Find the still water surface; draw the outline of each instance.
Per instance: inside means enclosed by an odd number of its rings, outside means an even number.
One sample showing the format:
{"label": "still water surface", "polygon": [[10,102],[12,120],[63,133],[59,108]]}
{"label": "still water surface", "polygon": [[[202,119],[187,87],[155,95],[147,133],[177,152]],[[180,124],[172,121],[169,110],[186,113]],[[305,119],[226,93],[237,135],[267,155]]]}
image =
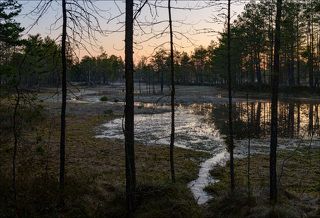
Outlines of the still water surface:
{"label": "still water surface", "polygon": [[[223,144],[225,136],[228,134],[228,108],[227,104],[210,104],[193,104],[186,106],[181,105],[176,107],[176,115],[175,119],[176,133],[176,138],[175,145],[181,147],[206,151],[213,152]],[[319,104],[311,103],[289,102],[281,102],[279,105],[279,121],[278,134],[280,138],[286,141],[294,140],[307,141],[312,137],[314,141],[318,140],[320,134],[319,123]],[[271,104],[266,101],[250,101],[249,103],[245,102],[239,102],[233,105],[233,109],[234,135],[236,140],[240,142],[250,138],[259,141],[268,141],[270,137]],[[164,113],[148,114],[139,114],[135,115],[135,137],[137,141],[149,145],[164,145],[169,144],[170,134],[171,116],[169,111]],[[103,125],[97,137],[101,137],[123,139],[124,137],[122,128],[123,120],[119,118],[111,121]],[[141,107],[160,107],[164,108],[167,106],[157,106],[150,104],[141,103]]]}
{"label": "still water surface", "polygon": [[[224,140],[228,132],[228,104],[216,104],[206,103],[202,104],[180,105],[176,107],[176,116],[175,120],[176,130],[176,135],[175,146],[196,150],[199,150],[212,153],[212,157],[201,164],[198,179],[189,183],[189,186],[199,204],[204,204],[212,197],[203,190],[209,183],[213,183],[217,181],[209,176],[209,170],[218,164],[224,164],[228,158],[228,154]],[[267,101],[258,101],[250,100],[249,102],[243,101],[237,101],[233,107],[233,114],[235,141],[235,153],[236,157],[241,157],[246,156],[248,139],[251,138],[251,153],[267,153],[269,149],[270,132],[271,104]],[[309,146],[316,147],[320,146],[319,135],[320,137],[319,118],[319,103],[314,103],[300,102],[279,102],[279,149],[293,149],[299,146]],[[148,145],[162,145],[169,146],[170,140],[171,113],[167,112],[152,114],[137,114],[135,117],[135,139],[141,143]],[[123,128],[124,120],[119,118],[105,123],[96,137],[101,138],[105,138],[124,139]],[[169,107],[165,105],[159,106],[151,104],[141,104],[140,107]]]}

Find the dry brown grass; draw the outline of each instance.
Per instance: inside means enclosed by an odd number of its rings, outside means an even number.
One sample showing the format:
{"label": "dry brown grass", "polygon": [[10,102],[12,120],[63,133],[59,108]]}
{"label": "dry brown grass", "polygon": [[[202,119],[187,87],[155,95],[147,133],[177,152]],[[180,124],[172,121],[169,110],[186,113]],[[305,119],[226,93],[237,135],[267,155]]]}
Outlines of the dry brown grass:
{"label": "dry brown grass", "polygon": [[[114,115],[104,115],[82,116],[71,115],[67,117],[66,177],[66,188],[67,198],[65,215],[74,216],[122,216],[124,209],[124,186],[125,182],[124,153],[124,143],[120,140],[101,139],[95,138],[97,127],[108,120],[113,119]],[[59,117],[47,117],[40,122],[21,133],[18,155],[17,183],[18,187],[18,205],[20,215],[28,217],[41,215],[54,216],[60,213],[56,208],[59,161]],[[148,206],[151,212],[154,210],[158,213],[165,209],[161,204],[166,204],[174,199],[177,204],[188,205],[183,210],[193,209],[195,214],[199,214],[199,209],[195,203],[191,194],[186,185],[190,181],[196,178],[198,172],[199,164],[208,154],[177,148],[175,150],[175,159],[178,185],[174,186],[170,185],[169,156],[168,146],[147,146],[136,144],[136,165],[138,188],[141,192],[141,207],[148,205],[151,201],[144,201],[144,194],[149,193],[149,198],[158,199],[157,195],[152,194],[161,191],[164,195],[158,206],[154,205]],[[11,155],[12,151],[11,140],[1,145],[0,154],[3,159],[0,172],[3,179],[0,186],[4,188],[10,188],[11,164]],[[1,212],[13,213],[7,208],[12,208],[11,193],[7,191],[1,200]],[[166,192],[175,192],[180,193],[180,200],[173,196],[169,201]],[[171,212],[166,209],[166,213]],[[141,216],[145,213],[140,212]]]}

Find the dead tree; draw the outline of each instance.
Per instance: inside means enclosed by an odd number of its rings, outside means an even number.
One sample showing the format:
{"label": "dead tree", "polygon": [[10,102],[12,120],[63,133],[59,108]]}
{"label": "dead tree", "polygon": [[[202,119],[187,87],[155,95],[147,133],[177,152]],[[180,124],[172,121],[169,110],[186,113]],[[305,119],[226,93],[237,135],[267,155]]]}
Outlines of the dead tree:
{"label": "dead tree", "polygon": [[[173,6],[171,4],[171,0],[168,0],[168,5],[161,4],[166,1],[147,2],[146,0],[142,5],[136,14],[139,14],[141,8],[145,5],[149,7],[150,11],[155,11],[152,15],[151,21],[144,20],[140,23],[137,19],[138,26],[146,38],[139,43],[145,43],[151,40],[160,38],[164,35],[169,35],[169,40],[157,46],[154,51],[159,48],[168,44],[170,50],[169,61],[171,78],[170,102],[171,108],[171,129],[170,136],[169,155],[171,180],[174,184],[176,180],[175,174],[174,155],[175,129],[175,74],[174,51],[174,46],[180,46],[175,44],[173,38],[174,37],[178,40],[182,38],[186,39],[190,44],[194,45],[193,40],[187,36],[187,33],[177,31],[173,31],[172,10],[199,10],[205,6],[198,6],[194,8]],[[168,20],[157,20],[158,16],[157,9],[167,9],[169,17]],[[163,90],[163,72],[162,70],[160,79],[161,81],[161,94]],[[169,23],[164,28],[162,25],[163,23]],[[184,21],[176,21],[181,25]],[[160,99],[167,96],[168,95],[163,95]],[[160,26],[158,30],[154,27]],[[149,27],[152,26],[152,28]]]}
{"label": "dead tree", "polygon": [[[85,48],[88,45],[94,46],[93,41],[96,41],[95,34],[97,32],[101,33],[103,32],[98,21],[99,12],[91,0],[82,1],[72,0],[61,0],[61,6],[62,16],[52,23],[50,27],[57,28],[61,27],[62,32],[61,37],[61,62],[62,66],[61,79],[62,95],[60,121],[61,119],[60,130],[60,155],[59,178],[59,206],[63,207],[64,205],[65,170],[65,163],[66,131],[66,113],[67,101],[66,103],[67,95],[67,67],[68,59],[70,59],[70,51],[72,45]],[[38,22],[48,11],[54,1],[50,0],[41,0],[33,10],[29,14],[37,17],[34,23],[28,28],[30,29],[34,27]],[[62,26],[56,27],[57,23],[62,18]],[[69,29],[70,34],[67,33]]]}

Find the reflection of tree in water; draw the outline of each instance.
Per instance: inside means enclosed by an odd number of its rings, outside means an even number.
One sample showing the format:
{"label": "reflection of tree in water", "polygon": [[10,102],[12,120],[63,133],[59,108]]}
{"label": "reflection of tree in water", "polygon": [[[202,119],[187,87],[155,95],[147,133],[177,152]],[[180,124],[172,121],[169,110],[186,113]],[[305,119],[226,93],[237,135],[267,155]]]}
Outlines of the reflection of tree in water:
{"label": "reflection of tree in water", "polygon": [[[278,133],[280,137],[291,138],[309,137],[313,134],[319,137],[319,104],[309,103],[308,104],[297,102],[281,102],[279,105],[279,116]],[[234,118],[234,133],[236,138],[239,139],[248,138],[248,136],[255,138],[264,138],[270,136],[270,118],[271,120],[270,108],[271,104],[268,102],[251,102],[247,110],[245,101],[234,104],[233,120]],[[226,104],[220,104],[212,107],[212,111],[211,122],[215,123],[221,134],[227,135],[228,127],[228,109]],[[247,120],[248,115],[250,121],[248,126]]]}

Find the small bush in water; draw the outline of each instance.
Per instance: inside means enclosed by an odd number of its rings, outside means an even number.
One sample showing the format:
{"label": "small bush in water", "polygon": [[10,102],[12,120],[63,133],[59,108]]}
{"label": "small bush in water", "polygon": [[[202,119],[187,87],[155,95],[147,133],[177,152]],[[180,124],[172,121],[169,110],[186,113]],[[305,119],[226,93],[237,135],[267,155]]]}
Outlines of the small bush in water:
{"label": "small bush in water", "polygon": [[100,101],[107,101],[108,100],[107,96],[102,96],[100,99]]}

